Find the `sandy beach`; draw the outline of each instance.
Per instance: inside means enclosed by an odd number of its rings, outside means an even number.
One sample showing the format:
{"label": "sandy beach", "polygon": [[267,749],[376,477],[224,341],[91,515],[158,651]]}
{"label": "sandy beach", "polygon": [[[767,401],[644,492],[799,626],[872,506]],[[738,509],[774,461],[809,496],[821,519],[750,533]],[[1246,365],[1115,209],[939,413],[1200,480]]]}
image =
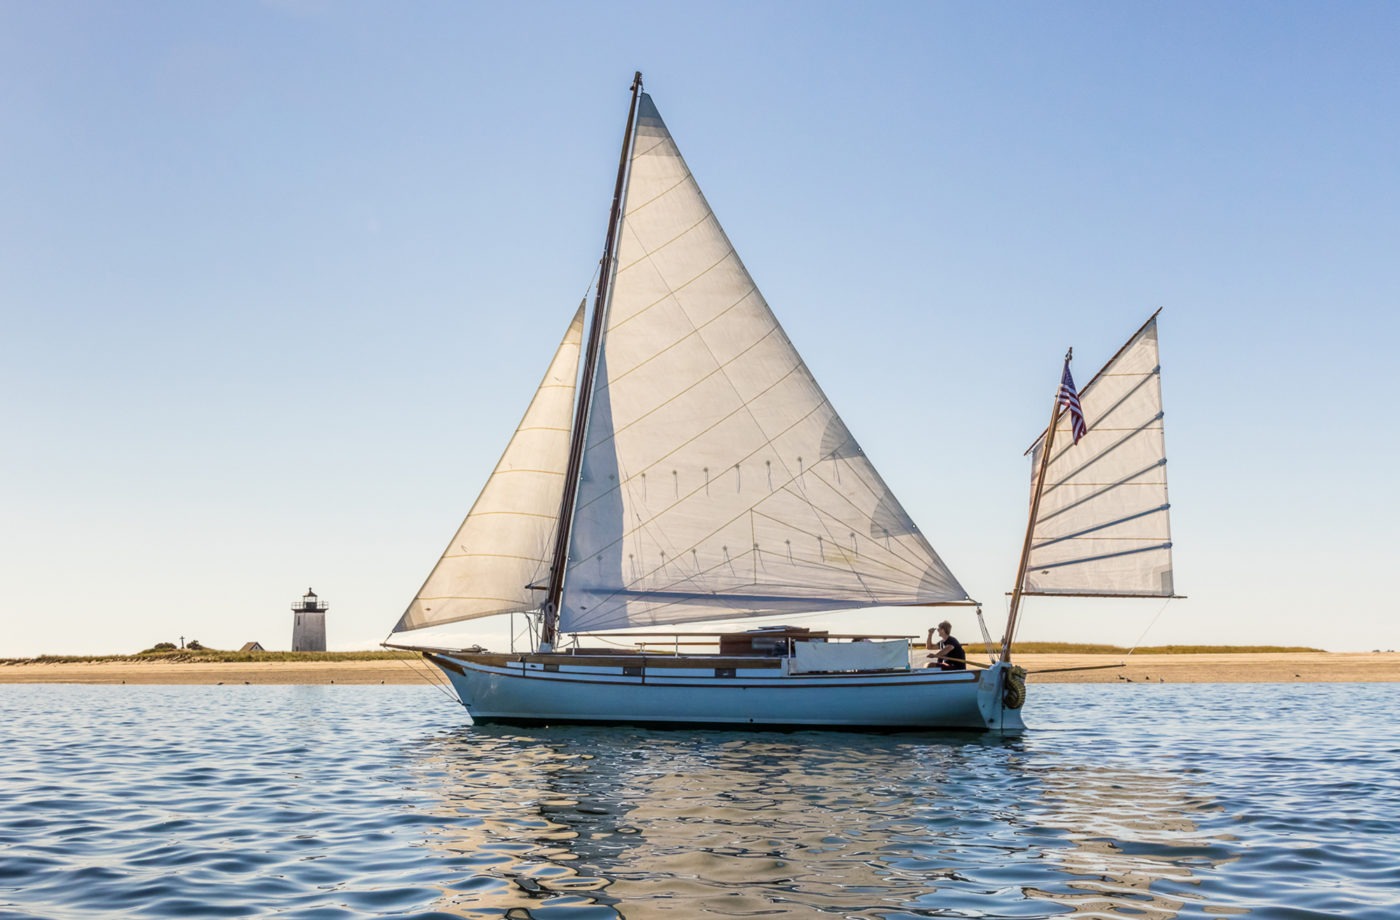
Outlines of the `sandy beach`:
{"label": "sandy beach", "polygon": [[379,660],[325,661],[214,662],[126,661],[63,663],[28,663],[0,665],[0,683],[145,684],[164,685],[220,684],[231,685],[254,684],[405,684],[441,682],[440,671],[420,659],[384,659]]}
{"label": "sandy beach", "polygon": [[[1071,654],[1022,654],[1014,660],[1031,672],[1032,683],[1107,683],[1124,682],[1178,683],[1400,682],[1400,653],[1352,653],[1140,654],[1131,656]],[[411,684],[441,681],[438,670],[419,660],[330,661],[233,663],[147,662],[18,663],[0,665],[0,683],[137,684],[174,685],[207,684]]]}
{"label": "sandy beach", "polygon": [[[1400,653],[1337,653],[1134,654],[1130,655],[1036,654],[1016,655],[1013,660],[1031,672],[1031,681],[1037,683],[1076,683],[1132,681],[1178,683],[1400,682]],[[1096,670],[1059,670],[1088,667]],[[1124,667],[1105,667],[1120,664]]]}

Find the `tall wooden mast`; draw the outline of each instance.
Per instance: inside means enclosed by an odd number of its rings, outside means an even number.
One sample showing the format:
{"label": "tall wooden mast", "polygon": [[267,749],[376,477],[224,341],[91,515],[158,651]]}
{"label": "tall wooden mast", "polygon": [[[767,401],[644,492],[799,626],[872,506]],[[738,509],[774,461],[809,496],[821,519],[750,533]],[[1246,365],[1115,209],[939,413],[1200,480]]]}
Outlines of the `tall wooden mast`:
{"label": "tall wooden mast", "polygon": [[642,86],[642,74],[637,71],[631,89],[632,95],[622,147],[604,249],[600,265],[599,279],[586,349],[572,431],[569,455],[546,596],[542,609],[544,614],[541,637],[541,650],[551,650],[557,638],[557,626],[585,443],[594,390],[594,382],[601,351],[610,283],[612,278],[621,220],[625,184],[634,137],[634,124]]}
{"label": "tall wooden mast", "polygon": [[[1029,517],[1011,600],[1002,649],[1002,661],[1010,661],[1012,644],[1019,610],[1038,511],[1044,489],[1045,477],[1053,445],[1055,431],[1062,406],[1062,388],[1064,377],[1062,373],[1056,392],[1050,423],[1047,427],[1029,513]],[[1063,360],[1066,371],[1073,356],[1071,347]]]}

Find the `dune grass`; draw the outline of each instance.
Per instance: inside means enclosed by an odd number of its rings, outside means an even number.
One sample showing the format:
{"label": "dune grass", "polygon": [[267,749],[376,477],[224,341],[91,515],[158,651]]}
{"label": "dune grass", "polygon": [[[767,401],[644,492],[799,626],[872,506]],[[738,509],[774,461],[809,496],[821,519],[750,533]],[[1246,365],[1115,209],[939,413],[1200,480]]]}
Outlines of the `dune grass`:
{"label": "dune grass", "polygon": [[1135,654],[1275,654],[1286,653],[1326,653],[1322,648],[1262,645],[1230,646],[1184,645],[1142,646],[1133,649],[1112,645],[1048,642],[1023,642],[1016,644],[1014,651],[1031,654],[1127,654],[1131,651]]}
{"label": "dune grass", "polygon": [[214,649],[149,651],[132,655],[101,655],[89,656],[67,655],[43,655],[33,658],[18,658],[0,659],[0,664],[50,664],[146,662],[187,663],[331,662],[412,659],[420,657],[414,652],[388,650],[307,652],[263,651],[246,652]]}

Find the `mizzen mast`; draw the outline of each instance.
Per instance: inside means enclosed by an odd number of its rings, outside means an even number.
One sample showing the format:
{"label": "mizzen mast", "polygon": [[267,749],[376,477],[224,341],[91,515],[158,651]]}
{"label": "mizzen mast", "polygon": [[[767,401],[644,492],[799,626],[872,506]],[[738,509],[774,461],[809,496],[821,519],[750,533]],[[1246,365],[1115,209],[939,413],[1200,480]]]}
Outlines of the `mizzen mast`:
{"label": "mizzen mast", "polygon": [[[1002,661],[1011,661],[1011,650],[1020,603],[1024,592],[1024,585],[1032,543],[1055,433],[1063,404],[1062,393],[1062,383],[1057,388],[1050,421],[1046,430],[1028,520],[1024,541],[1012,594],[1002,648]],[[1072,359],[1072,347],[1065,356],[1064,365],[1066,372]]]}
{"label": "mizzen mast", "polygon": [[633,143],[637,108],[642,86],[642,74],[637,71],[631,89],[632,95],[622,147],[588,339],[571,437],[570,449],[546,596],[542,609],[543,615],[541,650],[551,650],[556,640],[558,619],[587,431],[587,424],[592,405],[596,372],[601,352],[610,283],[614,272],[626,177]]}

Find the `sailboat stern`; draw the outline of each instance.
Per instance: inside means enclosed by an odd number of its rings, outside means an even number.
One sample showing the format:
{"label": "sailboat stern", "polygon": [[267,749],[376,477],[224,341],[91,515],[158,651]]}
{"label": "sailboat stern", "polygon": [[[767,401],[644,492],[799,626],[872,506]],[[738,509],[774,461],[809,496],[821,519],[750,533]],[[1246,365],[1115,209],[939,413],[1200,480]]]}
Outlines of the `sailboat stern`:
{"label": "sailboat stern", "polygon": [[1025,730],[1025,724],[1021,714],[1021,708],[1026,698],[1025,671],[1002,660],[981,673],[978,688],[977,703],[988,730],[1006,733],[1019,733]]}

